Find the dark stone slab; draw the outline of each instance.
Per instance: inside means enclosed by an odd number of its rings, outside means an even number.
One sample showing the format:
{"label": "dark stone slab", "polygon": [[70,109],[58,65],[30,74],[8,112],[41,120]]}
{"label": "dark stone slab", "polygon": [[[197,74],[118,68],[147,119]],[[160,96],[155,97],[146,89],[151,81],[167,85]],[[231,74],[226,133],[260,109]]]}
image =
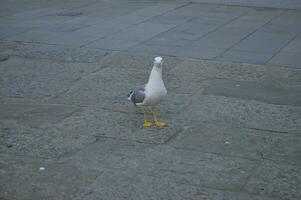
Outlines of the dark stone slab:
{"label": "dark stone slab", "polygon": [[203,188],[198,187],[190,185],[181,184],[169,181],[163,177],[156,177],[132,173],[126,173],[118,171],[113,171],[105,170],[103,174],[96,179],[95,186],[90,193],[81,198],[84,200],[111,199],[128,199],[137,200],[158,199],[162,199],[185,200],[185,199],[198,200],[202,199],[219,200],[223,199],[226,200],[238,200],[242,199],[247,200],[272,200],[271,198],[261,195],[256,196],[241,192],[233,192]]}
{"label": "dark stone slab", "polygon": [[97,65],[93,64],[88,65],[79,63],[63,63],[49,62],[46,60],[32,60],[28,59],[18,58],[11,57],[10,59],[2,63],[0,61],[0,72],[2,75],[0,82],[1,86],[0,91],[0,96],[11,97],[17,97],[40,98],[50,96],[55,96],[71,87],[77,80],[86,75],[101,68]]}
{"label": "dark stone slab", "polygon": [[287,164],[300,165],[301,159],[301,153],[298,151],[301,138],[296,135],[290,135],[257,130],[244,128],[232,127],[226,124],[210,123],[195,123],[190,125],[183,125],[184,131],[180,132],[176,138],[168,143],[172,146],[178,148],[193,149],[198,151],[215,153],[219,155],[241,157],[246,159],[257,160],[265,159]]}
{"label": "dark stone slab", "polygon": [[254,82],[244,81],[226,80],[219,79],[215,80],[210,80],[208,84],[209,86],[204,90],[204,94],[212,95],[216,95],[228,97],[244,99],[251,100],[255,100],[273,104],[285,105],[300,106],[301,104],[301,87],[296,86],[294,87],[288,87],[280,85],[282,83],[268,82]]}
{"label": "dark stone slab", "polygon": [[268,162],[264,162],[255,172],[251,177],[247,183],[246,187],[247,191],[256,194],[264,194],[272,197],[289,200],[295,200],[299,199],[300,195],[301,188],[300,179],[301,175],[300,167],[295,167],[287,165],[279,165],[274,163]]}
{"label": "dark stone slab", "polygon": [[75,198],[81,194],[87,192],[87,187],[91,185],[95,181],[97,174],[92,171],[83,171],[76,168],[76,167],[43,159],[39,159],[1,154],[0,167],[1,165],[0,198],[3,199],[28,200],[51,199],[66,200]]}
{"label": "dark stone slab", "polygon": [[108,54],[107,51],[100,50],[94,49],[81,48],[71,47],[63,46],[65,47],[54,45],[37,44],[27,43],[13,43],[11,50],[10,55],[13,56],[29,59],[45,59],[53,61],[51,62],[58,61],[56,62],[79,63],[96,63],[101,61],[104,57],[104,56]]}
{"label": "dark stone slab", "polygon": [[[151,127],[147,128],[143,128],[143,119],[142,108],[141,110],[137,108],[138,111],[137,114],[129,113],[119,113],[123,111],[121,108],[120,110],[112,108],[113,112],[108,111],[95,108],[89,108],[80,113],[74,115],[63,121],[58,125],[59,129],[66,130],[67,132],[76,133],[93,137],[107,137],[125,140],[131,140],[146,143],[158,143],[156,144],[164,143],[178,133],[181,129],[177,122],[161,110],[159,112],[159,119],[167,123],[164,128]],[[148,120],[152,121],[152,116],[149,112]]]}
{"label": "dark stone slab", "polygon": [[209,61],[192,59],[185,59],[185,61],[181,63],[172,69],[169,73],[173,77],[182,77],[188,79],[195,79],[202,80],[205,78],[210,80],[215,79],[231,79],[239,81],[267,81],[271,82],[277,80],[286,81],[284,80],[289,79],[288,74],[292,73],[293,74],[297,73],[298,75],[298,70],[289,69],[277,66],[266,66],[250,64],[213,61]]}
{"label": "dark stone slab", "polygon": [[152,146],[117,140],[100,139],[99,142],[92,145],[68,159],[69,162],[84,169],[94,169],[98,170],[103,168],[112,170],[119,169],[129,173],[134,171],[135,173],[159,178],[163,177],[170,181],[178,183],[221,189],[225,189],[235,191],[240,191],[243,185],[256,163],[243,159],[228,157],[224,157],[208,153],[202,153],[195,151],[175,149],[167,146]]}
{"label": "dark stone slab", "polygon": [[195,95],[190,104],[178,117],[178,119],[211,122],[222,122],[230,125],[241,126],[251,128],[290,133],[299,132],[301,123],[301,112],[300,107],[289,106],[268,104],[262,102],[238,99],[211,95]]}
{"label": "dark stone slab", "polygon": [[19,123],[27,125],[31,127],[36,127],[49,125],[58,122],[74,113],[74,112],[79,109],[73,106],[61,105],[50,105],[18,104],[0,104],[0,109],[1,111],[0,116],[0,120],[13,120]]}

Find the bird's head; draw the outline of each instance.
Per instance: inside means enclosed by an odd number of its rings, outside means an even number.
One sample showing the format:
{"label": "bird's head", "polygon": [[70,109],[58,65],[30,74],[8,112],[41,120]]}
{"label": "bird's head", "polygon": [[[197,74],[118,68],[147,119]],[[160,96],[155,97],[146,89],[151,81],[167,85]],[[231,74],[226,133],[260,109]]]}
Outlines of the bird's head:
{"label": "bird's head", "polygon": [[159,68],[161,67],[163,62],[163,58],[161,57],[155,57],[154,61],[154,65]]}

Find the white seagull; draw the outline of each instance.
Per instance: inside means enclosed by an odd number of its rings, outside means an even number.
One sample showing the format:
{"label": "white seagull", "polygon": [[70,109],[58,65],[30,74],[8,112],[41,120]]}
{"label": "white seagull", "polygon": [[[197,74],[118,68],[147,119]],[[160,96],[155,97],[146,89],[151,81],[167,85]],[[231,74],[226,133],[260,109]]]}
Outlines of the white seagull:
{"label": "white seagull", "polygon": [[[135,105],[139,106],[143,106],[144,114],[144,122],[143,127],[148,127],[152,125],[153,124],[158,127],[162,127],[166,124],[162,122],[160,122],[157,118],[157,112],[156,105],[158,105],[162,99],[166,96],[167,92],[162,77],[162,57],[156,57],[154,60],[154,64],[150,75],[147,84],[136,88],[136,89],[131,91],[128,95],[128,100],[132,101]],[[152,112],[154,121],[153,123],[147,120],[147,111],[146,107],[151,105],[152,109]]]}

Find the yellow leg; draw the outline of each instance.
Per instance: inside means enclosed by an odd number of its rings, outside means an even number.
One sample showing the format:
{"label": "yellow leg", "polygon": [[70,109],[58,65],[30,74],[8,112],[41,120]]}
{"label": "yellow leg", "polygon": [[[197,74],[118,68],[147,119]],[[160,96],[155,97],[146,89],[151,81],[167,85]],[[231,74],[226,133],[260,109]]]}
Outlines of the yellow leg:
{"label": "yellow leg", "polygon": [[152,122],[147,121],[147,111],[145,107],[144,110],[144,120],[143,127],[150,127],[152,124]]}
{"label": "yellow leg", "polygon": [[153,115],[154,123],[157,127],[164,127],[165,125],[165,123],[164,122],[160,122],[157,118],[157,111],[156,107],[153,107],[152,110]]}

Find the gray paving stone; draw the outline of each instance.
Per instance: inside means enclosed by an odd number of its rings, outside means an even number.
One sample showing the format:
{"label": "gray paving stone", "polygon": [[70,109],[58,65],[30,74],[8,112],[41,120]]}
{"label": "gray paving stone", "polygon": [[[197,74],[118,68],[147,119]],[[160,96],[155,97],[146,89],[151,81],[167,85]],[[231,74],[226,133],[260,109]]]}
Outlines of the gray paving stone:
{"label": "gray paving stone", "polygon": [[88,33],[86,34],[81,34],[74,32],[72,33],[60,33],[60,34],[56,36],[46,40],[45,43],[50,44],[68,45],[75,46],[82,46],[89,43],[94,41],[103,37],[104,36],[98,35],[89,35]]}
{"label": "gray paving stone", "polygon": [[204,94],[215,95],[243,99],[260,101],[272,104],[286,105],[299,106],[301,105],[301,97],[298,91],[301,91],[301,87],[296,86],[292,87],[282,86],[280,84],[276,84],[272,82],[260,82],[238,81],[218,79],[209,81],[207,89],[205,88]]}
{"label": "gray paving stone", "polygon": [[[93,183],[97,176],[96,172],[90,171],[82,171],[73,166],[54,162],[49,160],[34,158],[15,156],[1,154],[0,166],[1,165],[0,199],[35,200],[46,198],[51,199],[73,199],[80,194],[87,192],[87,187]],[[40,167],[44,167],[46,170],[40,170]],[[65,187],[70,184],[72,187]]]}
{"label": "gray paving stone", "polygon": [[58,34],[57,32],[45,31],[41,30],[37,31],[35,30],[31,30],[33,31],[28,31],[11,37],[7,37],[6,40],[13,41],[31,42],[37,42],[44,43],[48,40],[50,39],[58,36]]}
{"label": "gray paving stone", "polygon": [[166,12],[171,11],[182,6],[186,5],[188,3],[182,2],[184,3],[178,2],[159,2],[151,6],[145,7],[147,8],[140,9],[134,12],[134,14],[138,14],[137,15],[150,17],[151,16],[156,16],[162,14]]}
{"label": "gray paving stone", "polygon": [[284,199],[290,199],[295,200],[299,199],[300,195],[300,168],[287,165],[278,165],[274,163],[268,162],[264,162],[255,172],[247,183],[246,188],[249,192],[257,194],[265,194],[272,197]]}
{"label": "gray paving stone", "polygon": [[271,198],[261,195],[259,196],[251,195],[244,193],[231,192],[225,191],[208,189],[182,184],[175,183],[167,180],[163,177],[157,178],[150,176],[143,175],[131,173],[132,174],[127,173],[107,170],[106,169],[102,175],[98,177],[95,183],[95,188],[88,194],[80,198],[85,200],[108,199],[130,199],[134,200],[149,199],[166,199],[183,200],[187,199],[196,200],[203,199],[222,200],[220,199],[229,200],[237,200],[241,199],[252,200],[257,200],[262,199],[267,200]]}
{"label": "gray paving stone", "polygon": [[260,31],[256,32],[233,47],[230,49],[235,50],[246,51],[250,52],[263,53],[268,53],[272,54],[277,52],[283,47],[292,39],[293,39],[296,34],[295,33],[281,34],[282,35],[275,33],[268,33]]}
{"label": "gray paving stone", "polygon": [[125,50],[138,44],[139,43],[140,43],[139,41],[121,40],[114,39],[107,37],[104,38],[96,41],[95,41],[88,45],[87,46],[87,47],[92,48],[102,49],[117,50]]}
{"label": "gray paving stone", "polygon": [[301,112],[300,107],[277,105],[268,104],[260,102],[244,100],[240,99],[209,95],[197,95],[186,109],[179,115],[179,119],[188,120],[193,120],[202,122],[213,121],[239,126],[257,129],[280,132],[295,132],[297,133],[300,128],[300,119]]}
{"label": "gray paving stone", "polygon": [[77,131],[70,132],[53,127],[53,125],[51,126],[40,128],[32,128],[20,124],[15,121],[11,120],[0,120],[0,137],[1,135],[0,144],[0,148],[1,152],[13,155],[17,155],[33,157],[50,158],[56,160],[61,157],[71,154],[79,150],[96,141],[96,137]]}
{"label": "gray paving stone", "polygon": [[191,16],[183,15],[168,13],[166,14],[160,15],[152,18],[147,21],[147,23],[162,24],[173,24],[175,25],[184,23],[188,21],[194,17]]}
{"label": "gray paving stone", "polygon": [[29,30],[28,28],[17,27],[13,27],[6,25],[0,25],[0,39],[4,39],[5,38],[14,36],[20,34]]}
{"label": "gray paving stone", "polygon": [[178,48],[176,52],[175,51],[175,55],[185,57],[203,59],[212,59],[222,54],[225,50],[226,49],[218,48],[212,48],[208,49],[207,47],[199,46],[195,47],[188,47]]}
{"label": "gray paving stone", "polygon": [[127,52],[136,53],[141,53],[141,52],[145,54],[150,54],[155,56],[158,55],[162,55],[171,56],[175,54],[175,53],[180,47],[172,45],[172,46],[153,45],[148,44],[150,43],[145,44],[143,43],[144,44],[139,44],[135,46],[128,49],[127,48]]}
{"label": "gray paving stone", "polygon": [[[117,111],[123,111],[117,108],[113,108],[109,111],[93,108],[87,108],[83,112],[76,114],[61,122],[58,126],[60,129],[65,130],[71,133],[75,132],[92,137],[103,137],[114,138],[124,140],[130,140],[145,143],[150,143],[159,144],[164,143],[180,131],[181,131],[181,127],[177,125],[177,122],[175,121],[160,109],[158,115],[161,121],[166,122],[167,126],[162,129],[155,127],[147,128],[143,128],[143,119],[142,108],[141,110],[137,108],[137,114],[130,113],[128,112],[120,113]],[[151,122],[152,118],[150,113],[148,117]]]}
{"label": "gray paving stone", "polygon": [[[272,58],[273,54],[272,52],[276,52],[277,51],[276,49],[272,49],[268,47],[265,48],[267,52],[257,52],[253,49],[252,51],[248,51],[236,49],[232,49],[232,48],[224,53],[215,59],[222,61],[228,61],[244,63],[263,64],[264,64],[270,60]],[[255,47],[253,48],[258,48],[259,50],[259,47]],[[259,46],[259,41],[258,44]]]}
{"label": "gray paving stone", "polygon": [[286,52],[299,53],[301,52],[301,35],[299,35],[286,46],[282,49],[282,52]]}
{"label": "gray paving stone", "polygon": [[88,27],[83,28],[75,31],[74,34],[82,35],[87,36],[96,37],[101,38],[109,35],[117,31],[118,30],[117,27],[115,31],[115,29],[111,29],[108,27],[103,26],[103,24],[95,24]]}
{"label": "gray paving stone", "polygon": [[293,0],[282,1],[268,0],[263,1],[257,0],[253,1],[241,0],[193,0],[193,2],[202,3],[211,3],[228,5],[245,6],[263,7],[272,8],[279,8],[296,9],[300,9],[301,7],[301,5],[299,1]]}
{"label": "gray paving stone", "polygon": [[184,131],[180,132],[178,137],[177,137],[169,143],[172,146],[178,148],[193,149],[202,152],[206,152],[215,153],[219,155],[240,157],[253,160],[261,160],[262,158],[285,164],[299,165],[301,155],[298,151],[298,146],[301,138],[294,135],[279,134],[251,129],[232,127],[226,124],[210,123],[196,123],[184,126]]}
{"label": "gray paving stone", "polygon": [[[97,143],[93,144],[83,151],[79,152],[70,158],[68,162],[82,169],[93,169],[98,170],[103,168],[113,170],[117,169],[126,172],[135,172],[135,174],[141,174],[159,178],[163,177],[170,181],[178,183],[208,187],[213,187],[217,189],[228,189],[234,191],[238,191],[242,188],[242,184],[250,174],[250,173],[257,163],[242,159],[234,158],[227,158],[211,154],[187,150],[182,150],[164,146],[157,146],[155,147],[143,145],[135,143],[123,142],[114,140],[102,139]],[[117,141],[119,145],[115,145]]]}
{"label": "gray paving stone", "polygon": [[46,105],[14,104],[0,104],[1,111],[0,118],[2,120],[14,120],[18,122],[19,123],[27,125],[32,127],[36,127],[45,125],[49,125],[58,122],[63,119],[67,117],[77,110],[77,108],[73,106],[57,105]]}
{"label": "gray paving stone", "polygon": [[143,41],[151,38],[158,34],[166,31],[174,27],[174,25],[170,25],[166,24],[165,25],[161,24],[143,23],[141,23],[137,25],[125,30],[115,34],[111,37],[118,39],[130,40],[134,40]]}
{"label": "gray paving stone", "polygon": [[205,79],[213,80],[214,79],[229,79],[243,81],[257,81],[261,82],[266,81],[271,82],[277,80],[285,82],[291,82],[291,86],[299,84],[300,80],[298,79],[299,75],[298,70],[289,69],[277,66],[266,66],[250,64],[237,63],[214,61],[210,61],[191,59],[185,59],[185,61],[176,66],[169,71],[170,77],[177,79],[188,77],[193,80],[197,80],[201,81]]}
{"label": "gray paving stone", "polygon": [[101,61],[107,53],[107,51],[99,50],[96,49],[80,48],[62,46],[50,45],[37,44],[23,43],[5,43],[2,45],[9,46],[9,51],[8,55],[14,57],[20,57],[25,59],[42,60],[51,60],[52,62],[75,63],[97,63]]}
{"label": "gray paving stone", "polygon": [[268,62],[269,64],[280,65],[288,66],[294,68],[300,69],[301,67],[300,63],[301,57],[300,59],[301,51],[300,53],[288,52],[280,52],[277,54]]}
{"label": "gray paving stone", "polygon": [[0,95],[8,97],[17,97],[40,98],[52,96],[55,96],[62,92],[66,90],[71,86],[79,79],[84,76],[100,68],[98,66],[93,64],[93,65],[86,66],[86,64],[57,63],[50,63],[46,61],[38,60],[30,60],[19,58],[11,58],[8,60],[0,64],[0,71],[3,76],[1,77],[0,81],[2,86],[0,89]]}

